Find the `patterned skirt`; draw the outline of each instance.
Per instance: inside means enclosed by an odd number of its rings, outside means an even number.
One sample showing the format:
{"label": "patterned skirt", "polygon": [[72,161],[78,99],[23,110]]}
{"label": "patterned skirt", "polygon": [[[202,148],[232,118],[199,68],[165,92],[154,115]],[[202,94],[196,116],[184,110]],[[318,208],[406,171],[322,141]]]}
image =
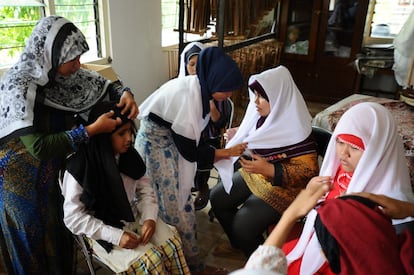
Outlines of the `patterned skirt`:
{"label": "patterned skirt", "polygon": [[196,271],[199,267],[203,269],[202,262],[199,256],[199,249],[197,241],[197,228],[196,219],[192,196],[189,194],[184,210],[180,211],[178,206],[179,188],[179,178],[178,163],[179,153],[177,148],[174,143],[170,130],[157,124],[150,120],[145,119],[140,121],[140,127],[135,145],[137,150],[143,158],[147,168],[147,175],[150,179],[157,195],[159,206],[159,217],[165,222],[176,227],[183,243],[183,248],[186,259],[191,271]]}
{"label": "patterned skirt", "polygon": [[150,241],[147,245],[141,245],[134,249],[126,249],[115,246],[109,254],[94,240],[88,239],[90,244],[100,260],[113,270],[119,274],[171,274],[175,275],[190,274],[183,252],[181,240],[178,233],[175,228],[164,223],[162,220],[158,219],[156,227],[156,231]]}
{"label": "patterned skirt", "polygon": [[31,156],[18,138],[0,145],[0,222],[1,226],[0,239],[0,249],[4,267],[8,274],[69,274],[71,270],[72,250],[72,239],[70,234],[63,224],[62,206],[63,202],[57,183],[57,172],[60,167],[60,160],[41,161]]}

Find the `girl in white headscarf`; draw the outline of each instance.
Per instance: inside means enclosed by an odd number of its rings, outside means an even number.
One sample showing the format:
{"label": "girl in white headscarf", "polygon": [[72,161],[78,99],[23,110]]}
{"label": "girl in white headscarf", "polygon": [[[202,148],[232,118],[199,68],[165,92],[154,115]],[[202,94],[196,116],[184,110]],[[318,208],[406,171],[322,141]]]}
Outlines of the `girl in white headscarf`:
{"label": "girl in white headscarf", "polygon": [[246,155],[240,158],[241,168],[234,173],[233,164],[239,159],[236,157],[218,161],[215,165],[219,172],[221,180],[211,191],[210,199],[213,211],[229,238],[233,246],[242,249],[247,257],[264,241],[262,235],[269,225],[275,224],[297,194],[318,171],[316,146],[311,134],[311,117],[301,94],[288,71],[283,65],[250,77],[249,84],[250,101],[243,119],[235,135],[225,147],[230,147],[241,142],[247,142],[248,148]]}
{"label": "girl in white headscarf", "polygon": [[187,44],[185,48],[183,50],[180,56],[180,65],[178,77],[183,77],[189,75],[195,75],[196,73],[196,67],[198,56],[201,50],[203,50],[205,47],[202,43],[198,42],[192,42],[188,44]]}
{"label": "girl in white headscarf", "polygon": [[0,220],[2,228],[0,238],[2,259],[8,274],[64,274],[71,270],[71,266],[65,264],[72,256],[59,255],[72,250],[68,248],[58,247],[65,244],[64,229],[60,215],[61,206],[58,195],[57,174],[65,157],[77,149],[80,144],[87,142],[89,137],[101,132],[111,132],[119,122],[111,118],[112,113],[103,114],[94,124],[84,127],[81,123],[81,118],[74,115],[86,112],[96,103],[105,98],[120,101],[119,106],[125,111],[130,110],[130,119],[138,114],[137,106],[128,88],[110,82],[94,72],[81,69],[79,60],[81,55],[88,50],[88,45],[81,31],[65,18],[54,16],[41,18],[36,25],[18,62],[9,69],[2,77],[0,87],[0,188],[1,195]]}
{"label": "girl in white headscarf", "polygon": [[[397,132],[396,125],[389,111],[381,105],[376,103],[360,103],[353,107],[343,114],[334,131],[328,146],[318,179],[325,180],[330,177],[333,181],[333,188],[327,195],[327,199],[333,199],[338,195],[350,194],[356,192],[366,192],[386,195],[392,198],[405,201],[414,202],[414,197],[411,187],[408,169],[405,160],[402,143]],[[314,224],[317,214],[317,210],[312,210],[307,216],[303,231],[299,239],[287,256],[290,274],[313,274],[322,269],[326,271],[327,262],[322,252],[321,246],[315,233]],[[353,150],[364,150],[358,162],[356,167],[351,173],[346,171],[342,172],[349,163],[345,156],[337,155],[336,148],[338,143],[347,143],[352,145]],[[369,256],[378,251],[371,247],[372,251],[367,253],[358,253],[359,260],[370,266]],[[355,221],[355,226],[362,225],[363,220]],[[393,220],[394,225],[405,221],[406,220]],[[389,259],[375,260],[385,264]],[[288,244],[284,252],[289,251],[292,245]],[[351,234],[351,228],[344,230]],[[376,236],[373,230],[369,235]],[[361,260],[363,255],[368,260]],[[370,240],[367,234],[366,243]],[[338,218],[346,219],[345,215]],[[345,237],[352,238],[350,235]],[[323,210],[324,206],[319,209]],[[363,234],[367,232],[359,232]]]}
{"label": "girl in white headscarf", "polygon": [[201,51],[197,63],[197,74],[173,79],[164,84],[146,99],[140,106],[140,126],[135,146],[140,153],[146,163],[148,175],[152,181],[158,197],[159,206],[159,216],[167,223],[175,226],[179,232],[183,242],[185,255],[191,271],[195,272],[204,269],[197,243],[196,221],[191,192],[196,172],[197,162],[201,159],[211,163],[218,159],[239,155],[245,150],[245,144],[236,145],[234,148],[225,150],[203,145],[200,141],[202,132],[209,120],[210,104],[210,99],[224,100],[242,87],[243,79],[237,64],[222,50],[216,47],[209,47]]}
{"label": "girl in white headscarf", "polygon": [[[226,126],[230,123],[229,119],[231,110],[228,101],[219,101],[212,99],[210,102],[210,119],[207,126],[205,128],[202,133],[201,142],[218,149],[221,148],[221,138]],[[195,188],[198,192],[194,200],[194,205],[196,210],[201,210],[208,204],[209,198],[209,191],[208,180],[210,176],[210,171],[214,166],[208,161],[200,161],[197,165],[197,172],[195,178]],[[181,57],[180,68],[178,77],[183,77],[189,75],[195,75],[197,71],[196,66],[200,51],[206,47],[201,42],[190,42],[183,50]]]}
{"label": "girl in white headscarf", "polygon": [[[389,217],[394,218],[393,224],[404,222],[413,218],[414,199],[410,184],[408,170],[405,160],[402,143],[397,133],[395,122],[387,109],[376,103],[361,103],[347,110],[341,118],[330,140],[320,174],[311,180],[305,189],[290,206],[267,240],[251,256],[246,264],[245,269],[262,269],[279,271],[283,274],[349,274],[412,274],[413,268],[412,238],[406,237],[410,234],[406,230],[398,237]],[[305,226],[299,240],[290,241],[283,248],[288,260],[289,269],[286,268],[286,260],[281,248],[294,224],[314,207],[319,197],[318,207],[307,215]],[[318,189],[313,199],[307,195]],[[382,210],[375,207],[375,203],[382,206]],[[371,202],[360,197],[367,197]],[[335,199],[340,194],[345,195]]]}

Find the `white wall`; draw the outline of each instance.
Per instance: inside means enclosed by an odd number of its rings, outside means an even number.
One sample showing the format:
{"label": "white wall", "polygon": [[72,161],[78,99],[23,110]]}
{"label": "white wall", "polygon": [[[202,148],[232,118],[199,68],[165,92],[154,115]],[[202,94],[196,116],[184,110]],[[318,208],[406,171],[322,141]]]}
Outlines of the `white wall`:
{"label": "white wall", "polygon": [[164,82],[168,80],[168,65],[166,62],[165,54],[162,50],[161,45],[161,0],[108,0],[109,6],[110,32],[112,44],[112,65],[117,73],[122,79],[134,92],[137,103],[141,103],[145,98]]}

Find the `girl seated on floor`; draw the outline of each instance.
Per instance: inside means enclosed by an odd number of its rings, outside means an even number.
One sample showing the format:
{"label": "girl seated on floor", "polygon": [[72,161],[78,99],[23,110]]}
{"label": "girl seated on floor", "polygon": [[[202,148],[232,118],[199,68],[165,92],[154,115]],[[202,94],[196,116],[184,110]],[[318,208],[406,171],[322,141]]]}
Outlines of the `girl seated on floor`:
{"label": "girl seated on floor", "polygon": [[112,118],[118,121],[118,127],[110,134],[99,134],[90,138],[89,143],[81,147],[78,152],[69,157],[63,180],[62,192],[65,198],[64,205],[64,222],[73,234],[85,234],[88,238],[95,254],[116,273],[127,272],[131,274],[190,274],[183,254],[181,241],[177,231],[157,218],[158,212],[158,204],[150,180],[145,176],[146,168],[139,154],[132,146],[132,138],[135,132],[135,127],[133,121],[127,118],[126,114],[121,114],[121,109],[117,108],[114,102],[100,102],[91,112],[89,116],[89,123],[99,120],[102,114],[114,113]]}

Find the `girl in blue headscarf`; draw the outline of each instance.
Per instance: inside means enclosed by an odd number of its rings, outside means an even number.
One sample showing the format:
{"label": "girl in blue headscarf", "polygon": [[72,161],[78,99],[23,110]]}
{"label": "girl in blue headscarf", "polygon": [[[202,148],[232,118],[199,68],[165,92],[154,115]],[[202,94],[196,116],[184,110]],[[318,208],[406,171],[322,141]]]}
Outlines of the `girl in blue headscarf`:
{"label": "girl in blue headscarf", "polygon": [[193,186],[197,163],[201,159],[212,163],[220,159],[242,154],[246,147],[245,143],[239,144],[227,149],[217,149],[200,143],[201,132],[206,126],[210,118],[210,99],[222,101],[231,96],[233,92],[241,88],[243,84],[243,78],[237,65],[230,57],[217,47],[210,47],[201,51],[197,63],[197,74],[181,78],[172,79],[163,85],[151,95],[139,106],[140,112],[140,127],[136,143],[136,147],[146,163],[147,174],[151,180],[158,196],[159,206],[159,215],[166,223],[176,226],[182,239],[186,258],[192,272],[202,270],[204,266],[199,259],[199,250],[196,238],[196,224],[195,213],[191,195],[191,187]]}

